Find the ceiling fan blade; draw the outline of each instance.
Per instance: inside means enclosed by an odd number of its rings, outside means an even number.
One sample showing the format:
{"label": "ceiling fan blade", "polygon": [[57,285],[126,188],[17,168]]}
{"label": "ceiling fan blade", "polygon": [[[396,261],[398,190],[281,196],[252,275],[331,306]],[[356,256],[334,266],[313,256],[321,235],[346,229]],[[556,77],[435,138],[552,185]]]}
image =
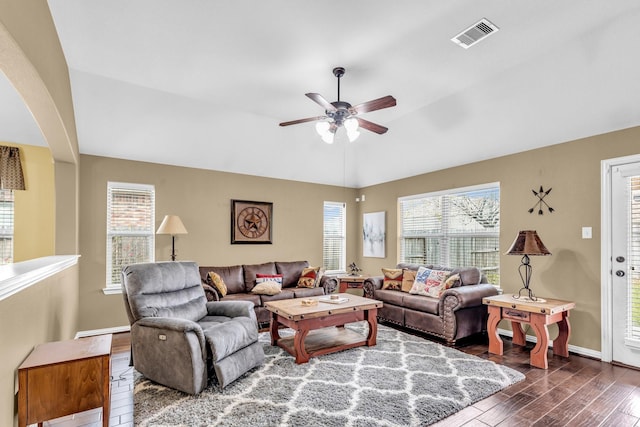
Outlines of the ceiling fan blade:
{"label": "ceiling fan blade", "polygon": [[392,96],[389,95],[381,98],[362,103],[352,107],[348,110],[353,114],[359,114],[382,109],[391,107],[396,106],[396,99]]}
{"label": "ceiling fan blade", "polygon": [[309,122],[321,120],[326,119],[326,116],[315,116],[317,117],[312,117],[301,119],[290,121],[280,123],[279,126],[287,126],[292,125]]}
{"label": "ceiling fan blade", "polygon": [[375,133],[379,134],[383,134],[387,132],[388,128],[366,120],[358,117],[355,118],[358,122],[360,127]]}
{"label": "ceiling fan blade", "polygon": [[336,107],[334,106],[329,102],[321,95],[316,93],[306,93],[305,95],[315,102],[321,106],[327,111],[336,111]]}

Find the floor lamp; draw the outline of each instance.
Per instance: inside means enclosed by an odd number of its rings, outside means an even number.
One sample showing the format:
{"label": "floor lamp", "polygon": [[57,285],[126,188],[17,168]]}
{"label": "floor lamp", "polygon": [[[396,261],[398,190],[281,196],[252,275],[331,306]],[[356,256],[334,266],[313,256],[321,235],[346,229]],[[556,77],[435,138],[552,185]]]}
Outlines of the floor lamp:
{"label": "floor lamp", "polygon": [[155,234],[170,234],[172,237],[172,247],[171,260],[175,261],[176,257],[175,248],[175,236],[182,234],[189,234],[178,215],[166,215],[163,220],[161,224]]}

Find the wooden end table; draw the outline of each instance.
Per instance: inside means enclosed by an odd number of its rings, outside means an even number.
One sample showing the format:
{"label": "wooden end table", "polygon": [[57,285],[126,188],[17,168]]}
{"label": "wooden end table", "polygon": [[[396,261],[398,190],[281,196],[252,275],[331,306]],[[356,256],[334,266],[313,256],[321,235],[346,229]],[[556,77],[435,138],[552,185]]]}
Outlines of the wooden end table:
{"label": "wooden end table", "polygon": [[359,275],[361,276],[338,276],[339,286],[339,293],[345,293],[349,289],[363,289],[363,282],[370,276]]}
{"label": "wooden end table", "polygon": [[102,418],[103,427],[109,426],[110,395],[110,359],[112,335],[110,334],[65,341],[45,343],[36,347],[18,369],[19,382],[18,405],[18,413],[19,427],[37,423],[39,427],[45,421],[100,407],[103,409]]}
{"label": "wooden end table", "polygon": [[[271,313],[271,344],[279,346],[294,356],[297,364],[306,363],[312,357],[331,353],[359,346],[375,346],[377,333],[377,309],[382,307],[383,302],[351,294],[337,294],[337,296],[349,300],[340,304],[334,304],[321,301],[330,296],[321,296],[266,302],[265,306]],[[345,323],[367,320],[369,331],[366,337],[360,333],[342,327]],[[295,336],[282,338],[279,334],[280,324],[295,330]],[[301,299],[319,301],[318,305],[308,306],[302,305]]]}
{"label": "wooden end table", "polygon": [[574,302],[546,298],[546,302],[534,302],[516,298],[511,294],[504,294],[495,296],[483,298],[483,303],[487,305],[489,313],[487,327],[489,339],[489,353],[503,355],[503,342],[497,331],[498,322],[503,319],[511,321],[513,332],[513,344],[525,346],[526,342],[525,334],[521,327],[521,323],[530,324],[537,338],[537,342],[530,354],[530,365],[544,369],[548,369],[548,360],[547,353],[549,337],[547,325],[558,323],[559,335],[553,342],[553,354],[565,357],[569,357],[568,342],[570,335],[569,311],[575,307]]}

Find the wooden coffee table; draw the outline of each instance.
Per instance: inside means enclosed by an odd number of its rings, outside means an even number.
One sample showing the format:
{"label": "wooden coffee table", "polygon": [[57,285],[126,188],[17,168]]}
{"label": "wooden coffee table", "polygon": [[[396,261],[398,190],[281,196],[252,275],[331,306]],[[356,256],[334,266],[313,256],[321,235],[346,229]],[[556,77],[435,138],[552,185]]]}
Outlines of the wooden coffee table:
{"label": "wooden coffee table", "polygon": [[[319,296],[307,298],[290,299],[265,303],[265,307],[272,313],[270,328],[272,345],[278,345],[295,357],[295,361],[299,364],[308,362],[310,358],[351,348],[365,345],[372,346],[376,345],[377,327],[377,309],[382,307],[383,302],[350,294],[336,294],[341,298],[349,299],[339,304],[334,304],[321,301],[330,296]],[[344,324],[366,320],[369,326],[369,331],[367,336],[342,327]],[[281,337],[278,330],[282,325],[295,330],[295,335],[291,337]],[[312,306],[306,306],[301,303],[302,299],[309,300],[317,300],[319,304]]]}

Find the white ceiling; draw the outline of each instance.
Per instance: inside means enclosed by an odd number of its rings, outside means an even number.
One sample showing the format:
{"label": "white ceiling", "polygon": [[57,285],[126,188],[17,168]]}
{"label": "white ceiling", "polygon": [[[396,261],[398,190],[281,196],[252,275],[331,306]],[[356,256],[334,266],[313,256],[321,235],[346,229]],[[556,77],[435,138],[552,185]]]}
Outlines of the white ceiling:
{"label": "white ceiling", "polygon": [[[69,67],[79,143],[81,153],[328,184],[361,187],[485,159],[640,125],[640,30],[640,3],[635,0],[510,0],[410,0],[399,2],[367,0],[309,2],[289,0],[256,1],[166,0],[48,0]],[[323,114],[322,108],[304,96],[305,92],[318,92],[330,101],[336,100],[336,80],[331,71],[336,65],[347,68],[341,83],[341,100],[355,104],[393,94],[398,106],[362,116],[391,129],[383,136],[365,131],[354,144],[338,138],[332,146],[321,142],[311,123],[279,128],[279,122]],[[501,30],[466,51],[449,39],[484,17],[496,24]],[[23,127],[25,143],[39,139]],[[18,135],[22,130],[10,128],[21,121],[11,117],[8,129]],[[0,95],[4,98],[7,84],[0,82]]]}

